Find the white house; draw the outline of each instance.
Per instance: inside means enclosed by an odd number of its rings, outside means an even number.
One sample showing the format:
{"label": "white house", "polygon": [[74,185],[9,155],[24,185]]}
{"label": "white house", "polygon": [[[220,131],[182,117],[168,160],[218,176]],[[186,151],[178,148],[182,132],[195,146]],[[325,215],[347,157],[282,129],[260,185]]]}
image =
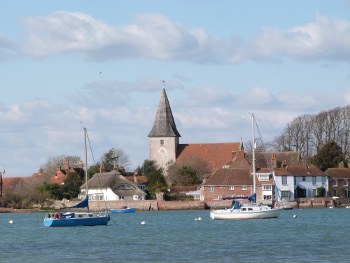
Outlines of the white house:
{"label": "white house", "polygon": [[[92,178],[87,182],[88,186],[88,194],[90,200],[103,200],[107,201],[118,200],[145,200],[146,193],[139,189],[137,183],[128,180],[117,171],[113,170],[114,171],[94,174]],[[81,194],[85,196],[86,190],[86,183],[81,186]]]}
{"label": "white house", "polygon": [[274,171],[276,188],[276,197],[278,197],[279,201],[283,200],[288,201],[294,201],[295,198],[310,198],[317,197],[317,189],[323,187],[325,192],[325,196],[329,195],[328,194],[328,184],[327,175],[325,174],[319,169],[313,165],[290,165],[283,168],[275,168]]}

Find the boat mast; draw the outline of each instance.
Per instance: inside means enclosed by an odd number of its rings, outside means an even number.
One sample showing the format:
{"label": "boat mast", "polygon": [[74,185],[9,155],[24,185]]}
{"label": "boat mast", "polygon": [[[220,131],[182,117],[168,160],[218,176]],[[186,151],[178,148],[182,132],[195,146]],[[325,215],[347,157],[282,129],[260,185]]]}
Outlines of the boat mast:
{"label": "boat mast", "polygon": [[252,114],[252,160],[253,184],[253,194],[256,194],[256,176],[255,159],[255,133],[254,124],[255,126],[254,114]]}
{"label": "boat mast", "polygon": [[85,127],[83,128],[84,130],[84,138],[85,154],[85,175],[86,191],[86,196],[88,196],[88,175],[87,168],[88,170],[87,161],[87,150],[86,135],[87,131]]}

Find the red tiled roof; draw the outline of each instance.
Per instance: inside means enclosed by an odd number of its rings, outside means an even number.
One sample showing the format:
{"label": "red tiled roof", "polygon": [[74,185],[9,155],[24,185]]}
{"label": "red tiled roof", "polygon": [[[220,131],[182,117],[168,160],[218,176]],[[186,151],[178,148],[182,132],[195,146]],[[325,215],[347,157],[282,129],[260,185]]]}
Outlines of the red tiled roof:
{"label": "red tiled roof", "polygon": [[331,177],[331,178],[346,179],[350,179],[350,169],[348,168],[330,168],[324,173],[327,175]]}
{"label": "red tiled roof", "polygon": [[219,185],[253,185],[252,177],[251,174],[250,169],[244,168],[241,169],[237,168],[221,168],[216,171],[203,185],[204,186],[208,186],[208,185],[212,186]]}
{"label": "red tiled roof", "polygon": [[200,158],[208,163],[209,167],[214,168],[220,168],[226,163],[233,158],[232,152],[237,150],[240,146],[239,142],[229,143],[213,143],[191,144],[179,144],[177,147],[177,156],[176,163],[180,164],[186,164],[190,160],[194,158]]}
{"label": "red tiled roof", "polygon": [[[137,175],[138,184],[142,184],[147,183],[147,177],[143,175]],[[129,175],[127,176],[123,176],[130,181],[134,182],[134,175]]]}
{"label": "red tiled roof", "polygon": [[325,175],[322,171],[315,166],[313,165],[288,165],[286,168],[288,172],[295,176],[316,176]]}
{"label": "red tiled roof", "polygon": [[275,176],[286,176],[293,175],[285,168],[275,168],[273,169]]}

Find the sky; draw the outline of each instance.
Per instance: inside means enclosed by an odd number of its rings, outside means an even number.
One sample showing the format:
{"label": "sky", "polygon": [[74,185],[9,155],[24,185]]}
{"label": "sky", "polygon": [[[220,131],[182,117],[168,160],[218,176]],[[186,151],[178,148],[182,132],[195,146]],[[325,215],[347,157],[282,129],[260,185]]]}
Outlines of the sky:
{"label": "sky", "polygon": [[[84,156],[83,126],[87,128],[95,161],[112,148],[122,149],[129,156],[131,163],[126,169],[132,171],[149,157],[147,134],[151,131],[163,87],[163,80],[178,130],[181,134],[180,143],[201,143],[249,141],[251,137],[250,113],[255,115],[263,142],[268,142],[282,133],[287,124],[300,115],[313,114],[350,104],[350,0],[288,1],[269,0],[173,1],[152,0],[144,1],[81,0],[40,1],[0,0],[0,169],[6,171],[3,177],[32,176],[49,158],[62,155]],[[95,162],[89,157],[89,164]]]}

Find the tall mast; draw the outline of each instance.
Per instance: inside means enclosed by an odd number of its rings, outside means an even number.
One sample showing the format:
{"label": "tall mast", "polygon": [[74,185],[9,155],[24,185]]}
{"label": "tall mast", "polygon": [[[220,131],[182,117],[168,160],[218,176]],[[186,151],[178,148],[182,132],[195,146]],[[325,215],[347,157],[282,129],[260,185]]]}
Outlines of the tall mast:
{"label": "tall mast", "polygon": [[256,194],[256,177],[255,160],[255,131],[254,127],[255,125],[254,114],[252,114],[252,158],[253,180],[253,194]]}
{"label": "tall mast", "polygon": [[88,175],[87,168],[88,170],[87,161],[87,150],[86,135],[87,131],[85,127],[83,128],[84,130],[84,138],[85,154],[85,176],[86,190],[86,194],[88,197]]}

